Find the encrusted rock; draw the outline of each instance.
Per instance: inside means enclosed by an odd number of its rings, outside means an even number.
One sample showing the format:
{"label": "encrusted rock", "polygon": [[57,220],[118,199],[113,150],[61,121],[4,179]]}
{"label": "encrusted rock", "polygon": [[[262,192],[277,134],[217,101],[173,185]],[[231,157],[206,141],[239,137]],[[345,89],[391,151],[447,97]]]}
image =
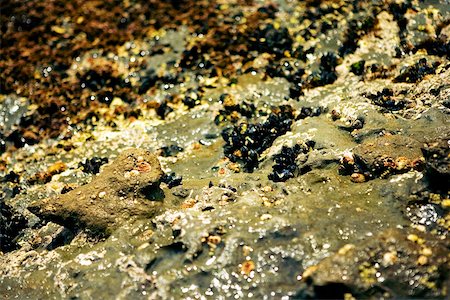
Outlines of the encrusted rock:
{"label": "encrusted rock", "polygon": [[387,135],[367,140],[353,149],[354,160],[363,173],[368,172],[370,176],[380,177],[385,177],[390,174],[403,173],[413,169],[420,169],[423,164],[423,158],[420,149],[421,144],[417,141],[408,137],[400,135]]}
{"label": "encrusted rock", "polygon": [[422,149],[426,162],[426,168],[427,174],[432,183],[443,186],[447,185],[450,180],[450,145],[448,139],[443,139],[432,142],[428,142]]}
{"label": "encrusted rock", "polygon": [[148,151],[140,149],[132,149],[122,152],[112,164],[105,167],[103,171],[90,183],[53,198],[33,202],[28,209],[40,217],[72,229],[87,229],[97,235],[108,235],[123,222],[131,218],[139,216],[146,217],[151,217],[157,213],[162,204],[161,200],[164,196],[159,186],[161,177],[163,174],[158,159]]}
{"label": "encrusted rock", "polygon": [[445,242],[441,241],[430,235],[416,232],[409,234],[403,230],[391,229],[383,232],[375,238],[370,239],[359,245],[345,245],[335,254],[323,260],[317,265],[305,270],[302,277],[312,289],[315,298],[340,298],[349,293],[354,296],[371,294],[374,298],[385,297],[403,298],[416,297],[424,298],[433,297],[445,297],[445,280],[448,280],[448,251],[445,246]]}
{"label": "encrusted rock", "polygon": [[6,204],[3,200],[3,192],[0,192],[0,253],[15,250],[18,246],[15,239],[18,236],[22,229],[26,227],[27,223],[26,219],[21,215],[16,212],[10,205]]}

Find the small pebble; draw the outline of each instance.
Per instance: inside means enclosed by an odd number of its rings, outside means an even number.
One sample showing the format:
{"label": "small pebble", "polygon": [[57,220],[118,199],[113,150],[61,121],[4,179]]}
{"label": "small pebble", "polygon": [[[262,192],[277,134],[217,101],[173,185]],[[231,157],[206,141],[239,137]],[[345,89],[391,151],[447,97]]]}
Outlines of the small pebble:
{"label": "small pebble", "polygon": [[408,165],[409,164],[409,160],[405,157],[401,157],[397,158],[395,162],[396,166],[397,171],[398,170],[402,170],[405,169]]}
{"label": "small pebble", "polygon": [[221,242],[221,237],[217,235],[210,235],[212,236],[208,236],[207,240],[208,244],[212,244],[217,245]]}
{"label": "small pebble", "polygon": [[241,267],[241,273],[247,275],[248,275],[255,269],[255,265],[253,261],[249,260],[244,262]]}
{"label": "small pebble", "polygon": [[383,255],[383,265],[386,266],[393,265],[397,260],[397,255],[396,251],[390,251],[392,252],[388,252]]}
{"label": "small pebble", "polygon": [[409,240],[413,242],[417,242],[419,238],[417,235],[413,234],[409,234],[407,238]]}
{"label": "small pebble", "polygon": [[422,255],[418,257],[417,263],[420,265],[424,265],[428,263],[428,258],[426,256]]}
{"label": "small pebble", "polygon": [[252,250],[254,249],[249,246],[245,245],[243,247],[243,254],[244,256],[248,256],[250,253],[250,252],[254,251]]}
{"label": "small pebble", "polygon": [[340,255],[344,255],[349,251],[355,248],[356,247],[352,244],[347,244],[345,245],[338,250],[338,254]]}
{"label": "small pebble", "polygon": [[421,254],[425,255],[426,256],[431,256],[432,254],[432,249],[428,248],[429,247],[424,247],[421,252]]}
{"label": "small pebble", "polygon": [[197,201],[196,200],[192,198],[188,198],[188,199],[184,201],[181,205],[181,207],[185,209],[187,208],[191,208],[195,205]]}
{"label": "small pebble", "polygon": [[267,192],[271,192],[273,190],[272,187],[268,186],[266,186],[262,188],[262,192],[263,191],[267,193]]}
{"label": "small pebble", "polygon": [[260,219],[263,221],[272,219],[272,215],[268,214],[264,214],[262,215],[261,215]]}
{"label": "small pebble", "polygon": [[421,232],[425,232],[426,231],[426,227],[424,225],[420,224],[419,224],[415,226],[414,226],[417,230]]}
{"label": "small pebble", "polygon": [[362,183],[366,181],[365,176],[363,174],[359,173],[353,173],[351,176],[351,181],[357,183]]}
{"label": "small pebble", "polygon": [[449,208],[450,206],[450,199],[444,199],[441,203],[441,205],[445,208]]}

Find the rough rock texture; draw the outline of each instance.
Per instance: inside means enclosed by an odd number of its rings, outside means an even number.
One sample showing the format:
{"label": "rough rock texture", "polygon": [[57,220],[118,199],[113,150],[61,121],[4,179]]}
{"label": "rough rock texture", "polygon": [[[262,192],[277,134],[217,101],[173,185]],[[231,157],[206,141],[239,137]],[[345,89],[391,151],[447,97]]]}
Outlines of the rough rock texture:
{"label": "rough rock texture", "polygon": [[[448,269],[433,258],[443,258],[437,251],[447,250],[450,230],[450,203],[445,166],[449,152],[437,140],[448,139],[450,105],[449,0],[367,1],[341,0],[275,1],[80,1],[4,0],[0,12],[2,46],[0,50],[0,176],[0,232],[11,247],[0,256],[0,296],[9,299],[118,299],[285,299],[339,297],[377,298],[442,296]],[[165,175],[145,180],[147,167],[134,165],[137,153],[126,168],[123,158],[108,167],[125,148],[144,148],[157,155]],[[321,286],[299,281],[312,271],[308,267],[327,264],[341,277]],[[392,243],[374,237],[393,228],[401,229]],[[329,263],[344,254],[350,275],[338,273],[340,265]],[[413,229],[425,234],[412,243],[406,239]],[[356,245],[352,253],[358,264],[345,255],[345,244]],[[14,216],[23,216],[24,223],[14,222]],[[403,269],[386,264],[396,260]]]}
{"label": "rough rock texture", "polygon": [[17,245],[14,239],[15,239],[22,229],[26,227],[27,223],[25,218],[19,214],[14,211],[12,207],[6,204],[0,198],[0,252],[7,252],[16,249]]}
{"label": "rough rock texture", "polygon": [[105,167],[103,171],[89,183],[60,196],[32,203],[29,210],[41,217],[73,229],[86,228],[96,234],[107,235],[121,223],[135,216],[153,216],[161,206],[161,201],[164,196],[159,187],[160,180],[163,173],[157,157],[145,150],[137,149],[123,151],[111,165]]}
{"label": "rough rock texture", "polygon": [[428,143],[422,149],[426,162],[426,170],[428,175],[430,179],[433,184],[441,185],[443,188],[446,184],[448,189],[448,183],[450,180],[450,148],[449,139],[447,138]]}
{"label": "rough rock texture", "polygon": [[355,159],[355,163],[359,165],[365,170],[376,176],[384,176],[390,173],[402,173],[412,169],[418,169],[422,163],[422,155],[419,142],[411,138],[399,135],[387,135],[366,140],[364,142],[353,149],[353,154]]}
{"label": "rough rock texture", "polygon": [[335,254],[325,259],[317,265],[306,270],[303,278],[308,281],[313,288],[315,297],[322,298],[341,298],[347,293],[357,296],[362,294],[366,296],[371,295],[375,298],[382,296],[403,298],[408,297],[440,297],[445,293],[445,284],[449,280],[448,276],[442,276],[442,274],[448,274],[449,264],[448,248],[442,246],[441,242],[429,235],[416,233],[408,234],[402,230],[392,229],[381,233],[375,239],[370,239],[359,245],[348,244],[343,247]]}

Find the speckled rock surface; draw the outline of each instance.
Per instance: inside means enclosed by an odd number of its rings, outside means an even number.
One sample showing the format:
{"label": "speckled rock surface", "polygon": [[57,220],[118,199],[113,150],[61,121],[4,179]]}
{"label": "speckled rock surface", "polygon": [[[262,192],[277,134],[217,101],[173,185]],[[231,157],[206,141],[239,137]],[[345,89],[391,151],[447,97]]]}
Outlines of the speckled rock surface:
{"label": "speckled rock surface", "polygon": [[[71,1],[6,0],[1,3],[0,92],[0,295],[5,298],[94,299],[291,299],[308,297],[355,298],[401,298],[410,296],[448,298],[450,280],[447,273],[450,221],[448,162],[450,115],[449,4],[447,0],[289,1],[242,0],[180,1]],[[128,148],[136,149],[129,162],[123,155]],[[138,156],[148,157],[148,165],[138,163]],[[311,274],[315,266],[325,271]],[[359,262],[351,262],[350,252]]]}
{"label": "speckled rock surface", "polygon": [[164,197],[163,191],[159,188],[162,172],[158,159],[148,151],[139,149],[129,149],[124,151],[109,165],[89,183],[61,195],[51,198],[34,202],[29,206],[29,210],[44,219],[53,221],[71,229],[87,229],[94,234],[107,235],[125,221],[138,216],[148,218],[154,216],[161,208]]}
{"label": "speckled rock surface", "polygon": [[355,163],[360,164],[362,168],[368,171],[375,176],[386,176],[393,173],[403,173],[414,169],[419,170],[422,168],[423,162],[423,158],[420,149],[421,144],[417,141],[411,138],[399,135],[389,135],[368,139],[367,138],[364,142],[353,149],[353,154],[355,159]]}
{"label": "speckled rock surface", "polygon": [[[412,231],[410,233],[393,229],[381,233],[372,239],[359,245],[348,244],[339,249],[336,254],[305,271],[303,281],[308,282],[312,288],[311,293],[314,298],[333,298],[342,297],[346,294],[355,296],[366,295],[363,297],[378,298],[388,295],[395,295],[402,298],[432,298],[445,296],[440,275],[448,276],[450,265],[450,259],[447,248],[442,246],[441,241],[428,237],[424,238],[423,233]],[[408,287],[415,286],[414,290]]]}

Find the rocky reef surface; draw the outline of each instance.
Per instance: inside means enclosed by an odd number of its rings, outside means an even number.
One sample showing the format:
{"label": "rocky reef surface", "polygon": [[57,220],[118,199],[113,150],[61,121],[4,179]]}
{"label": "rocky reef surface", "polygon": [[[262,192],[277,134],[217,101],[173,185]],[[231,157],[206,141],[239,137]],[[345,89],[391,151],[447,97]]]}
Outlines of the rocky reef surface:
{"label": "rocky reef surface", "polygon": [[450,59],[450,4],[448,0],[294,1],[80,1],[27,1],[1,1],[0,96],[0,293],[5,299],[169,299],[448,298],[450,286]]}

